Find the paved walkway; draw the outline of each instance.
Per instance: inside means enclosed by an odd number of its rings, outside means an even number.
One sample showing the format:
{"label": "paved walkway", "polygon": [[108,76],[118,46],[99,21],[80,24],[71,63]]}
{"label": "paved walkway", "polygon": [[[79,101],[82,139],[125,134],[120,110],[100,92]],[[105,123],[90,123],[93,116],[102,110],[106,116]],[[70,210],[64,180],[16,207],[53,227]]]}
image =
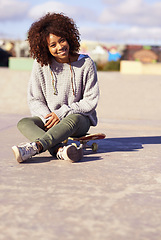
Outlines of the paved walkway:
{"label": "paved walkway", "polygon": [[99,123],[96,128],[91,129],[91,132],[104,132],[108,137],[104,140],[99,141],[99,151],[95,154],[86,151],[83,161],[76,163],[71,163],[51,158],[48,153],[44,153],[23,164],[19,164],[15,161],[11,150],[11,146],[27,140],[16,129],[16,123],[20,118],[29,114],[26,102],[25,95],[29,72],[19,72],[1,68],[0,72],[1,76],[0,85],[1,90],[0,101],[0,140],[1,144],[0,161],[0,239],[7,240],[86,240],[161,240],[161,135],[161,90],[161,78],[156,76],[138,76],[122,75],[118,73],[98,73],[99,77],[101,93],[100,102],[98,107]]}

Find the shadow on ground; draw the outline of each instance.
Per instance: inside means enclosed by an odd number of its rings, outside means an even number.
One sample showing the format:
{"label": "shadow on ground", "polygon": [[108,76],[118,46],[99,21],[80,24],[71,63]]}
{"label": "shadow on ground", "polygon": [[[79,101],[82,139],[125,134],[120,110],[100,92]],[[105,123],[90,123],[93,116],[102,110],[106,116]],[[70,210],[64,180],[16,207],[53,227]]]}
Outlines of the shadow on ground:
{"label": "shadow on ground", "polygon": [[54,158],[49,156],[42,157],[41,155],[38,155],[34,157],[25,161],[25,162],[20,163],[23,164],[32,164],[45,163],[49,162],[53,160],[54,160]]}
{"label": "shadow on ground", "polygon": [[[100,140],[90,141],[89,144],[91,144],[95,141],[98,145],[98,149],[97,154],[102,153],[114,152],[121,151],[136,151],[143,148],[143,145],[148,144],[161,144],[161,136],[151,136],[147,137],[136,137],[116,138],[107,138]],[[37,156],[24,162],[23,164],[35,164],[49,162],[57,159],[53,157],[44,156],[38,155],[40,156]],[[81,162],[94,161],[100,160],[103,158],[100,156],[94,156],[92,150],[85,150],[84,153],[84,157],[81,161]]]}
{"label": "shadow on ground", "polygon": [[98,140],[97,142],[99,146],[98,152],[108,152],[125,151],[135,151],[143,148],[143,145],[148,144],[161,144],[161,136],[150,136],[148,137],[135,137],[117,138],[107,138],[102,140]]}

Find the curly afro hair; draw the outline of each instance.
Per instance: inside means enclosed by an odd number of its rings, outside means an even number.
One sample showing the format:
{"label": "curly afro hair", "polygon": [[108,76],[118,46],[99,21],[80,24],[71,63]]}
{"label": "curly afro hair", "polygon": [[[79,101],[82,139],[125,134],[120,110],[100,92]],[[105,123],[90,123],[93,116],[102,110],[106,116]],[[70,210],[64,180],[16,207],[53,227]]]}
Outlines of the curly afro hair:
{"label": "curly afro hair", "polygon": [[50,33],[51,33],[57,36],[62,37],[66,39],[69,45],[69,53],[72,55],[76,53],[78,53],[80,46],[80,35],[78,30],[73,20],[62,13],[48,13],[37,21],[32,24],[28,32],[28,39],[30,47],[30,52],[32,57],[38,61],[41,65],[41,66],[51,64],[52,55],[51,54],[48,49],[47,38]]}

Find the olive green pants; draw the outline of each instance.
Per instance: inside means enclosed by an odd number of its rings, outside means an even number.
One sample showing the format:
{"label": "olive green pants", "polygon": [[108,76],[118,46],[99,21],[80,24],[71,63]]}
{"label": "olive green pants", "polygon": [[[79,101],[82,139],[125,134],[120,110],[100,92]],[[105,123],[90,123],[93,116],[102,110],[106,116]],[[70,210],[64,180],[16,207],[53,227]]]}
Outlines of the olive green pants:
{"label": "olive green pants", "polygon": [[90,122],[89,118],[80,114],[71,114],[63,119],[56,125],[52,127],[47,131],[45,131],[44,124],[42,120],[38,117],[37,116],[24,118],[19,121],[17,125],[18,128],[23,135],[32,142],[36,141],[40,142],[43,148],[43,152],[47,150],[52,154],[50,155],[54,155],[55,151],[61,143],[69,137],[72,136],[81,136],[85,135],[88,131],[90,127]]}

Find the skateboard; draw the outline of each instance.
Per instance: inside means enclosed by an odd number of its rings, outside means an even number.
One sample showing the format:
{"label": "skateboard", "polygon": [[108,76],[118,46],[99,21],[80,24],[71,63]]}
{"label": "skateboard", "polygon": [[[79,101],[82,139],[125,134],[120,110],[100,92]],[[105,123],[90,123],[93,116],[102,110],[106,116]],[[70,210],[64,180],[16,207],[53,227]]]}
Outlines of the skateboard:
{"label": "skateboard", "polygon": [[[93,152],[97,152],[98,148],[98,144],[95,142],[93,142],[90,146],[88,143],[89,141],[94,140],[104,139],[106,136],[105,134],[101,133],[97,133],[93,134],[88,134],[84,136],[80,137],[69,137],[66,142],[67,145],[68,140],[77,141],[79,142],[81,147],[85,149],[90,148],[91,148]],[[77,144],[75,143],[71,143],[74,145],[77,147]]]}

